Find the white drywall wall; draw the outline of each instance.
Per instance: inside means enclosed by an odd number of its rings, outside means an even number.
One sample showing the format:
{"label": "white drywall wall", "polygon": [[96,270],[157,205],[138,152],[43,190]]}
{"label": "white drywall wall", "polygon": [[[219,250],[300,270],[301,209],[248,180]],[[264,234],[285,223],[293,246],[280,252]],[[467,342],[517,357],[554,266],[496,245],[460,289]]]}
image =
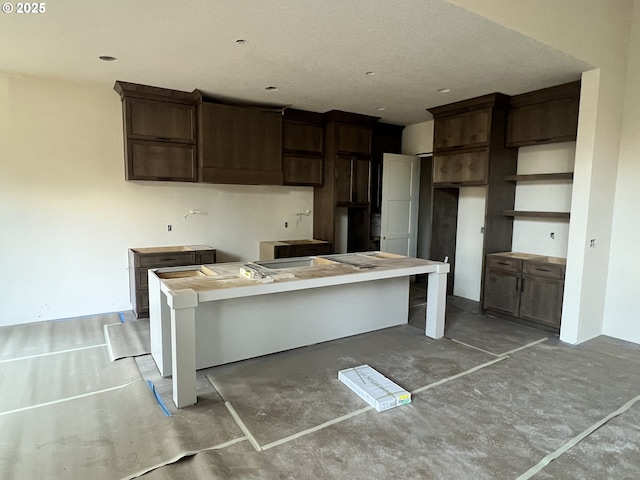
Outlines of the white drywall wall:
{"label": "white drywall wall", "polygon": [[605,311],[604,334],[640,343],[640,326],[637,301],[640,294],[639,274],[640,270],[640,98],[640,55],[640,1],[636,1],[634,5],[632,34],[630,39],[629,56],[622,135],[617,180],[607,292]]}
{"label": "white drywall wall", "polygon": [[[72,83],[56,80],[0,74],[0,222],[2,230],[0,237],[0,297],[3,307],[0,316],[0,325],[5,325],[131,309],[128,290],[127,249],[132,247],[204,244],[217,248],[219,261],[258,259],[260,240],[311,238],[312,234],[312,216],[304,216],[296,228],[297,213],[313,209],[313,190],[309,187],[250,186],[213,185],[161,182],[125,182],[124,174],[121,101],[110,86]],[[201,210],[207,214],[184,217],[190,209]],[[169,224],[173,226],[173,232],[166,231]]]}
{"label": "white drywall wall", "polygon": [[[540,218],[516,217],[513,227],[512,251],[531,253],[559,257],[567,257],[569,221]],[[534,211],[570,212],[571,208],[572,180],[555,180],[551,181],[519,181],[516,186],[515,210]],[[541,173],[553,173],[572,172],[574,167],[575,153],[575,142],[520,147],[518,151],[517,173],[523,175]]]}
{"label": "white drywall wall", "polygon": [[406,126],[403,130],[402,139],[402,144],[401,153],[407,155],[413,155],[433,152],[433,138],[434,124],[433,120],[428,121]]}

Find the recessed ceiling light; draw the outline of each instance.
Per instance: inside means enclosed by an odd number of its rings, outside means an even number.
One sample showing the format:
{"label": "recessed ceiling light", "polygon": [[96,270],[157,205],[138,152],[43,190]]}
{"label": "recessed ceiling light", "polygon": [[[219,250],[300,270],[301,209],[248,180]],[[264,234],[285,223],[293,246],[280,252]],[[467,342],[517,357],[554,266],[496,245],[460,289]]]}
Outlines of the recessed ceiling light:
{"label": "recessed ceiling light", "polygon": [[270,91],[274,91],[278,90],[278,87],[274,86],[269,86],[265,87],[265,90]]}
{"label": "recessed ceiling light", "polygon": [[99,56],[99,59],[103,61],[110,62],[116,61],[119,60],[115,57],[111,56],[106,56],[107,55],[103,56]]}
{"label": "recessed ceiling light", "polygon": [[442,88],[437,90],[438,93],[448,93],[452,90],[448,88]]}
{"label": "recessed ceiling light", "polygon": [[376,108],[376,111],[384,111],[387,109],[384,107],[380,107]]}
{"label": "recessed ceiling light", "polygon": [[372,71],[368,71],[364,73],[366,74],[364,75],[371,76],[375,75],[375,72]]}
{"label": "recessed ceiling light", "polygon": [[239,45],[243,45],[247,44],[247,41],[243,39],[238,39],[234,42]]}

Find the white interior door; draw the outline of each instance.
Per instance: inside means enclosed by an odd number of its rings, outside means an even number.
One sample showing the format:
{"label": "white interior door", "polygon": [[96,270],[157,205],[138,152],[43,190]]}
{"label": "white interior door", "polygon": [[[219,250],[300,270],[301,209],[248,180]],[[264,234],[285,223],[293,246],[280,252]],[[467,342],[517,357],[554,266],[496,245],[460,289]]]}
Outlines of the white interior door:
{"label": "white interior door", "polygon": [[392,154],[383,154],[381,222],[381,250],[386,252],[415,257],[417,252],[417,236],[420,169],[420,158],[416,156]]}

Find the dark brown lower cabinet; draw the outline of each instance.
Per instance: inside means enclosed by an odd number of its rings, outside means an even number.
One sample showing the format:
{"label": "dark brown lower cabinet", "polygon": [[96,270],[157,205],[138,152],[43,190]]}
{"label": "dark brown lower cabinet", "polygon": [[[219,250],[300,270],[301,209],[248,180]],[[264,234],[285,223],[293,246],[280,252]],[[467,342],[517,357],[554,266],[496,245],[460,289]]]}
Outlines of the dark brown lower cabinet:
{"label": "dark brown lower cabinet", "polygon": [[564,287],[564,280],[560,279],[548,278],[531,275],[523,274],[521,282],[521,292],[519,317],[526,320],[559,328],[561,318]]}
{"label": "dark brown lower cabinet", "polygon": [[565,259],[508,252],[509,253],[493,254],[487,256],[485,276],[483,306],[485,310],[499,313],[556,329],[560,328],[564,287]]}
{"label": "dark brown lower cabinet", "polygon": [[216,249],[205,245],[194,245],[192,246],[149,247],[129,249],[128,254],[129,260],[130,298],[133,312],[137,318],[149,317],[148,269],[153,268],[193,265],[211,264],[216,262]]}
{"label": "dark brown lower cabinet", "polygon": [[519,286],[521,279],[521,274],[491,269],[487,269],[485,276],[485,285],[484,308],[488,309],[512,316],[517,317],[520,309],[520,295]]}

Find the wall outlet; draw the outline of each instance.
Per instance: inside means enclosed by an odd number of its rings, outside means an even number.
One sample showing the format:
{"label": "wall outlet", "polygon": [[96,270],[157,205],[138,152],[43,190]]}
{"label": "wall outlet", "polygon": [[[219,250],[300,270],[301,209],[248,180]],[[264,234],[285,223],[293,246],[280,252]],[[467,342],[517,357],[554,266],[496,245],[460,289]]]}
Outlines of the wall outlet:
{"label": "wall outlet", "polygon": [[167,231],[170,232],[172,231],[172,225],[167,225]]}

